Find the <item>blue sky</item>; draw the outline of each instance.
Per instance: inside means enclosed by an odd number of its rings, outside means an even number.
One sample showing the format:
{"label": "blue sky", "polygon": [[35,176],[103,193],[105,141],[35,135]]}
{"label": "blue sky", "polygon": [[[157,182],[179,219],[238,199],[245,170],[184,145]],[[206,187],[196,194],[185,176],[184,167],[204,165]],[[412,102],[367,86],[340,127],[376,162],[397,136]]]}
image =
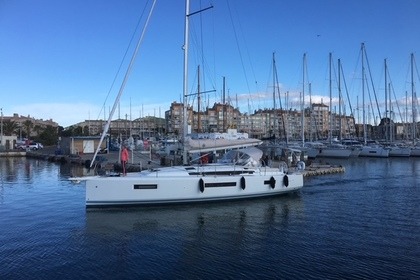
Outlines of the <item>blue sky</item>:
{"label": "blue sky", "polygon": [[[336,72],[337,58],[341,59],[353,109],[357,108],[357,99],[361,105],[361,71],[360,48],[364,41],[379,101],[384,103],[384,59],[387,59],[391,80],[397,99],[403,100],[407,90],[411,95],[410,80],[410,53],[418,56],[420,44],[418,29],[420,25],[420,0],[268,0],[264,1],[238,0],[191,0],[191,12],[211,5],[215,7],[191,18],[189,85],[189,93],[196,93],[197,81],[196,68],[201,65],[201,91],[216,90],[203,96],[203,105],[221,101],[222,81],[226,77],[226,93],[235,107],[237,103],[243,113],[273,106],[272,55],[275,51],[278,77],[282,96],[289,91],[288,107],[299,108],[299,94],[303,87],[303,54],[306,53],[306,81],[311,83],[312,101],[329,103],[328,54],[332,52]],[[52,119],[61,125],[66,126],[88,119],[106,118],[121,84],[133,47],[129,48],[127,57],[113,87],[113,82],[133,34],[137,41],[152,1],[140,0],[113,1],[85,0],[37,0],[0,0],[0,85],[1,107],[5,116],[15,113],[46,119]],[[186,5],[183,0],[158,0],[115,118],[134,118],[150,115],[163,117],[171,102],[181,100],[182,90],[184,14]],[[338,97],[336,81],[332,81],[334,105]],[[138,22],[141,29],[133,33]]]}

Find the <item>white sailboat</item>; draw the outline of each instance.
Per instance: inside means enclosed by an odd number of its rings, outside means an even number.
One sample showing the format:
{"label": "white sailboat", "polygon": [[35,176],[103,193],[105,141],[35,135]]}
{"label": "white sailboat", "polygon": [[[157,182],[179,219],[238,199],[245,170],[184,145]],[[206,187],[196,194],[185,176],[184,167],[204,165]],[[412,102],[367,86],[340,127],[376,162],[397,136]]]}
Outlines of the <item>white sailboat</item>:
{"label": "white sailboat", "polygon": [[333,125],[332,102],[332,79],[331,75],[332,69],[332,55],[330,52],[329,57],[329,91],[330,103],[329,108],[330,112],[329,125],[329,143],[319,146],[319,152],[316,157],[325,157],[344,158],[348,158],[352,152],[352,150],[345,146],[339,143],[333,143],[333,134],[332,136],[333,129]]}
{"label": "white sailboat", "polygon": [[361,46],[362,68],[362,88],[363,110],[363,129],[364,137],[363,135],[364,142],[364,146],[363,146],[361,151],[360,152],[359,157],[388,157],[389,155],[389,150],[376,143],[374,143],[368,144],[367,135],[367,128],[365,106],[365,67],[364,65],[365,47],[363,42]]}
{"label": "white sailboat", "polygon": [[[401,143],[397,143],[394,141],[392,125],[392,105],[391,90],[391,86],[387,83],[388,73],[387,61],[388,60],[384,59],[385,79],[385,118],[386,124],[385,122],[386,129],[385,133],[386,139],[385,148],[389,150],[389,157],[409,157],[411,153],[411,149]],[[388,101],[389,103],[389,111],[388,108]],[[389,95],[388,93],[389,90]],[[388,115],[389,112],[389,117]]]}
{"label": "white sailboat", "polygon": [[[262,167],[259,161],[262,156],[262,151],[254,147],[228,152],[223,162],[215,164],[165,167],[134,173],[130,173],[125,176],[97,176],[86,178],[86,207],[93,207],[127,205],[147,205],[217,201],[244,199],[277,195],[298,190],[303,187],[303,176],[301,172],[289,173],[281,168]],[[184,50],[184,138],[186,138],[186,110],[188,54],[188,30],[190,13],[189,8],[189,0],[186,0]],[[183,156],[185,163],[187,156],[186,149]]]}
{"label": "white sailboat", "polygon": [[411,90],[412,98],[411,96],[412,114],[412,140],[413,142],[411,148],[411,154],[409,154],[413,157],[420,157],[420,142],[416,143],[417,137],[417,98],[415,90],[414,77],[414,55],[412,52],[411,57]]}

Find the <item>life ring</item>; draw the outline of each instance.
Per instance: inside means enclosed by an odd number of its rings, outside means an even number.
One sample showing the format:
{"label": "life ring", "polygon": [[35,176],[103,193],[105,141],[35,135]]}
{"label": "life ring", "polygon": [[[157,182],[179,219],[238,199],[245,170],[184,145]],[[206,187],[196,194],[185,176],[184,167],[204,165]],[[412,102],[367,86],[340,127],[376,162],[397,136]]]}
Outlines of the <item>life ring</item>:
{"label": "life ring", "polygon": [[273,190],[275,187],[276,181],[274,177],[272,176],[269,181],[270,186]]}
{"label": "life ring", "polygon": [[246,186],[246,181],[244,177],[241,177],[240,181],[240,185],[242,190],[245,190]]}
{"label": "life ring", "polygon": [[205,181],[201,178],[199,181],[199,189],[201,193],[203,193],[205,189],[204,182]]}
{"label": "life ring", "polygon": [[287,175],[284,175],[283,179],[283,183],[285,187],[288,187],[289,183],[289,179]]}
{"label": "life ring", "polygon": [[305,168],[306,166],[304,161],[299,161],[297,164],[297,169],[301,171],[305,170]]}

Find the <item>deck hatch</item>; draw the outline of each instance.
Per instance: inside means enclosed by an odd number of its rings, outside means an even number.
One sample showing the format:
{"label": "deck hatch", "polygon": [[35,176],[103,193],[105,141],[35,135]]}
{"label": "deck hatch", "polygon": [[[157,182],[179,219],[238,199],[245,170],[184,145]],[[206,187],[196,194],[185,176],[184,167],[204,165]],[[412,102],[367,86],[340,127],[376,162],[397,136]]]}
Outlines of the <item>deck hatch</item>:
{"label": "deck hatch", "polygon": [[157,189],[157,184],[134,184],[134,189]]}

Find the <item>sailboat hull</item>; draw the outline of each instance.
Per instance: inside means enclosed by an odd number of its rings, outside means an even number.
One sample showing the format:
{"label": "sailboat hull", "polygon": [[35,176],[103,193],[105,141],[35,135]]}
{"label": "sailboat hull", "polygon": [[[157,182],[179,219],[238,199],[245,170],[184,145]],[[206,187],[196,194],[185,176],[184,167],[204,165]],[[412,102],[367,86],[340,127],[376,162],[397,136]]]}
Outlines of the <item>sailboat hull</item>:
{"label": "sailboat hull", "polygon": [[389,150],[385,149],[382,147],[378,147],[364,146],[361,151],[359,155],[359,157],[380,157],[385,158],[389,157]]}
{"label": "sailboat hull", "polygon": [[[271,168],[263,168],[251,173],[249,169],[234,169],[235,175],[205,175],[195,174],[196,170],[190,169],[189,171],[181,170],[187,167],[168,167],[159,172],[152,172],[148,171],[132,174],[122,177],[95,177],[86,181],[86,206],[91,207],[129,205],[153,205],[233,200],[270,196],[296,191],[303,187],[303,175],[298,173],[294,174],[286,174],[277,169]],[[206,174],[211,174],[208,169]]]}

